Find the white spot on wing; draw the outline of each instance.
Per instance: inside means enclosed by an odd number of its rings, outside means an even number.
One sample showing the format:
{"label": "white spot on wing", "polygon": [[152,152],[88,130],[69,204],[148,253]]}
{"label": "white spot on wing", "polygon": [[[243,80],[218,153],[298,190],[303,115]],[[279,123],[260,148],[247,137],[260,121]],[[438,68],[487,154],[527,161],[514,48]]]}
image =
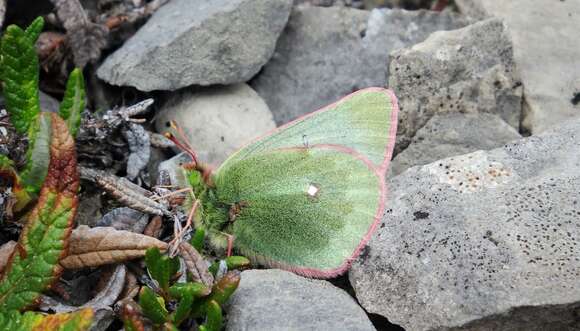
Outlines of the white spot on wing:
{"label": "white spot on wing", "polygon": [[314,184],[310,184],[308,188],[307,192],[310,197],[315,197],[317,193],[318,193],[320,189],[315,185]]}

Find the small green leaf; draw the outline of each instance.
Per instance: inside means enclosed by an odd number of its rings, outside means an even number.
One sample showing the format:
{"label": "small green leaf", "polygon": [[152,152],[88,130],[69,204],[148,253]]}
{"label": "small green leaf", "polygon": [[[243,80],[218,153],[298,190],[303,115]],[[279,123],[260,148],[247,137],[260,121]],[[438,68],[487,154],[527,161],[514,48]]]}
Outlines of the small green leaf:
{"label": "small green leaf", "polygon": [[143,287],[140,292],[139,303],[143,311],[144,315],[152,321],[157,324],[162,324],[166,322],[168,318],[168,311],[166,310],[164,300],[159,296],[154,293],[151,289],[147,287]]}
{"label": "small green leaf", "polygon": [[159,250],[159,249],[155,247],[147,250],[145,258],[145,261],[150,274],[158,283],[161,289],[166,292],[169,287],[169,282],[172,276],[176,274],[179,269],[179,260],[177,257],[173,258],[170,258],[166,255],[162,255]]}
{"label": "small green leaf", "polygon": [[38,68],[38,58],[35,50],[33,37],[37,37],[37,30],[43,19],[39,21],[35,20],[33,24],[30,28],[30,32],[26,32],[14,25],[8,26],[2,38],[0,48],[0,52],[2,59],[1,77],[3,81],[3,94],[5,99],[6,109],[17,132],[21,134],[29,134],[29,129],[34,120],[38,115],[40,111],[39,95],[38,88],[39,77]]}
{"label": "small green leaf", "polygon": [[69,130],[74,137],[76,134],[80,125],[81,117],[85,104],[85,92],[84,79],[81,69],[75,68],[70,75],[67,82],[65,94],[60,106],[59,114],[67,123]]}
{"label": "small green leaf", "polygon": [[42,17],[38,17],[28,26],[30,27],[26,28],[25,33],[30,42],[34,45],[43,29],[44,25],[44,20]]}
{"label": "small green leaf", "polygon": [[207,314],[205,326],[206,330],[211,331],[220,331],[223,326],[223,315],[222,310],[219,304],[216,301],[212,300],[207,303]]}
{"label": "small green leaf", "polygon": [[[249,268],[251,263],[249,259],[243,256],[230,256],[225,259],[226,264],[228,270],[243,270]],[[215,276],[219,268],[220,261],[216,261],[209,267],[209,271]]]}
{"label": "small green leaf", "polygon": [[91,308],[84,309],[68,313],[51,314],[47,315],[34,312],[27,312],[22,314],[17,311],[0,312],[0,331],[27,331],[31,330],[38,331],[83,331],[88,329],[92,323],[93,315]]}
{"label": "small green leaf", "polygon": [[193,293],[186,291],[182,293],[181,299],[179,303],[172,316],[172,320],[175,325],[179,326],[182,322],[188,318],[191,312],[192,306],[194,299]]}
{"label": "small green leaf", "polygon": [[20,175],[24,187],[29,194],[33,195],[37,195],[47,175],[50,149],[50,142],[52,131],[51,114],[47,112],[42,112],[35,120],[31,127],[28,149],[26,153],[26,163]]}
{"label": "small green leaf", "polygon": [[172,298],[177,299],[181,299],[185,293],[191,294],[193,298],[201,298],[206,296],[210,294],[211,289],[201,283],[197,282],[192,283],[191,282],[187,283],[179,283],[175,284],[169,288],[169,294]]}
{"label": "small green leaf", "polygon": [[203,229],[199,228],[195,230],[195,232],[190,241],[190,243],[198,252],[202,252],[205,236],[205,232]]}

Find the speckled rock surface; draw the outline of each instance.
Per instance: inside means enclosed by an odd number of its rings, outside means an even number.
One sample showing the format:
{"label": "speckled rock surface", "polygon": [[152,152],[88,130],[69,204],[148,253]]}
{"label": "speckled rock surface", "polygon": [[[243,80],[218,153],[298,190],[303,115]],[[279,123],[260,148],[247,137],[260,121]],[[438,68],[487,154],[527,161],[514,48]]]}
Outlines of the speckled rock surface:
{"label": "speckled rock surface", "polygon": [[580,115],[580,102],[574,100],[575,95],[580,95],[580,47],[578,47],[578,31],[580,31],[580,1],[574,0],[559,1],[531,0],[511,0],[507,1],[487,0],[456,0],[457,6],[467,14],[477,17],[498,17],[505,20],[514,44],[514,52],[517,65],[520,69],[525,91],[524,116],[523,126],[533,134],[541,132],[569,119]]}
{"label": "speckled rock surface", "polygon": [[543,134],[519,140],[488,152],[482,151],[441,160],[427,165],[412,168],[388,181],[387,210],[377,232],[362,255],[354,264],[349,275],[358,300],[368,312],[382,315],[409,330],[577,330],[580,299],[580,173],[580,119]]}
{"label": "speckled rock surface", "polygon": [[438,13],[426,11],[410,11],[385,9],[369,11],[336,7],[329,8],[302,6],[294,8],[286,28],[280,37],[273,57],[251,84],[266,101],[273,113],[278,125],[282,124],[331,103],[356,90],[373,86],[385,86],[387,82],[389,57],[391,51],[423,41],[434,31],[454,29],[467,24],[459,15],[448,13]]}
{"label": "speckled rock surface", "polygon": [[370,331],[375,329],[365,313],[347,293],[326,281],[307,279],[286,271],[272,269],[270,270],[250,270],[242,272],[240,285],[230,300],[226,309],[228,321],[225,329],[229,331],[248,330],[311,330],[315,331],[324,330],[332,331],[337,330],[351,330]]}
{"label": "speckled rock surface", "polygon": [[425,41],[410,48],[399,50],[392,54],[393,59],[390,66],[389,87],[395,91],[399,100],[400,109],[396,148],[399,150],[407,146],[413,136],[435,113],[456,112],[483,112],[496,114],[517,130],[520,121],[522,88],[519,75],[514,61],[512,44],[505,24],[499,19],[490,19],[454,31],[436,32]]}
{"label": "speckled rock surface", "polygon": [[161,110],[156,119],[156,131],[162,133],[169,131],[169,122],[174,121],[182,128],[190,144],[198,154],[201,161],[218,166],[232,153],[252,140],[272,130],[276,127],[268,107],[252,88],[245,84],[234,84],[236,85],[209,87],[195,90],[183,91],[173,97]]}
{"label": "speckled rock surface", "polygon": [[234,84],[247,81],[259,71],[272,55],[277,39],[285,25],[291,9],[292,0],[173,0],[160,8],[143,27],[119,49],[108,57],[97,71],[98,77],[114,85],[133,86],[142,91],[163,90],[174,90],[191,85]]}
{"label": "speckled rock surface", "polygon": [[487,150],[495,148],[521,137],[517,131],[496,115],[485,113],[473,113],[469,114],[457,113],[435,114],[416,134],[408,147],[394,158],[390,165],[389,176],[396,176],[412,166],[429,164],[434,161],[452,156],[470,153],[479,150]]}

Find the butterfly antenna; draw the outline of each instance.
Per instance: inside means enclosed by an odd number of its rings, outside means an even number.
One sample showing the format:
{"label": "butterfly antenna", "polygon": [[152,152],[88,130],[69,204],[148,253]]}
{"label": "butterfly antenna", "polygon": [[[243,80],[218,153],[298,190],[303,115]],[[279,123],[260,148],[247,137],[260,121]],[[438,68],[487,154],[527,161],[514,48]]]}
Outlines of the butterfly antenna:
{"label": "butterfly antenna", "polygon": [[168,132],[164,135],[169,139],[179,148],[189,155],[192,159],[194,167],[198,164],[197,155],[192,147],[187,143],[187,139],[183,131],[174,121],[170,121],[170,125],[176,132],[179,138],[176,137],[172,134]]}

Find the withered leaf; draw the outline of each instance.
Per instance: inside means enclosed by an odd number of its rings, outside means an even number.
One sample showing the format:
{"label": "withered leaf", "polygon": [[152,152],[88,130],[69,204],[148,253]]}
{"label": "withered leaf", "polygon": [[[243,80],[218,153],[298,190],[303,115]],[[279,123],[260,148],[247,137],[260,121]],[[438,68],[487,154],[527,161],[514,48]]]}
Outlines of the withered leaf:
{"label": "withered leaf", "polygon": [[114,263],[118,263],[137,258],[144,257],[147,249],[155,246],[161,250],[167,250],[167,244],[155,238],[127,231],[117,230],[111,227],[102,227],[90,228],[86,226],[80,226],[71,234],[69,255],[60,261],[61,265],[65,268],[74,269],[86,267],[94,267]]}
{"label": "withered leaf", "polygon": [[183,259],[187,269],[191,274],[193,281],[198,281],[209,287],[213,286],[214,279],[213,275],[209,272],[207,264],[199,252],[192,246],[187,242],[183,241],[179,246],[179,254]]}
{"label": "withered leaf", "polygon": [[99,227],[112,227],[118,230],[124,230],[142,234],[148,223],[149,217],[150,216],[139,211],[126,207],[122,207],[120,208],[116,208],[110,211],[97,221],[96,226]]}

